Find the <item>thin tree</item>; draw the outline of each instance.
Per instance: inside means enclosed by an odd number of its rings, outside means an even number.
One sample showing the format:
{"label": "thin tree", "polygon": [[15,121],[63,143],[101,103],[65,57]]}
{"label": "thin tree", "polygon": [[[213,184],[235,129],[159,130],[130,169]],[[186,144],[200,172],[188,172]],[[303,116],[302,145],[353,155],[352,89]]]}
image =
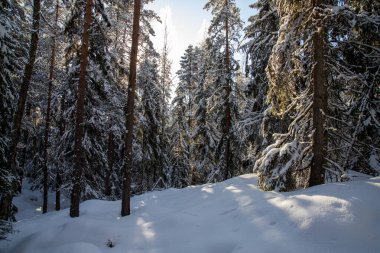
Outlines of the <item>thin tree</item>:
{"label": "thin tree", "polygon": [[107,197],[111,196],[112,189],[111,184],[111,177],[113,172],[114,156],[114,152],[115,147],[114,142],[114,138],[112,130],[110,130],[108,134],[108,148],[107,153],[108,167],[106,172],[105,181],[104,192]]}
{"label": "thin tree", "polygon": [[[313,123],[315,130],[313,136],[313,157],[311,167],[309,186],[323,184],[325,179],[324,167],[325,160],[327,137],[324,125],[325,125],[325,113],[327,113],[327,91],[325,65],[324,47],[325,35],[323,24],[319,24],[318,29],[313,36],[313,49],[315,65],[312,71],[312,83],[314,92],[313,97],[313,104],[312,108],[313,112]],[[315,8],[322,4],[323,0],[312,0],[312,7]],[[322,20],[317,13],[317,17],[316,20]]]}
{"label": "thin tree", "polygon": [[[11,136],[11,141],[9,153],[10,156],[8,161],[8,165],[16,176],[18,173],[16,163],[17,151],[17,147],[20,137],[22,119],[24,114],[27,97],[33,71],[37,50],[39,38],[40,18],[41,0],[33,0],[33,20],[31,36],[29,52],[29,58],[27,64],[25,65],[23,78],[19,95],[16,112],[14,116],[12,129]],[[21,182],[20,182],[18,191],[21,191]]]}
{"label": "thin tree", "polygon": [[86,76],[88,59],[89,45],[90,31],[90,27],[92,20],[92,0],[86,0],[84,23],[84,26],[82,38],[81,56],[80,63],[80,70],[78,92],[77,100],[76,123],[75,131],[74,162],[73,188],[71,194],[70,217],[79,217],[79,206],[81,195],[81,183],[82,171],[83,149],[82,143],[84,128],[84,102],[86,86]]}
{"label": "thin tree", "polygon": [[133,158],[132,152],[133,150],[132,144],[133,144],[134,112],[135,102],[136,80],[138,47],[140,24],[141,0],[135,0],[134,3],[133,29],[132,32],[132,46],[130,64],[130,68],[129,83],[127,100],[126,111],[126,128],[125,151],[125,161],[123,171],[123,180],[122,199],[121,216],[125,216],[130,214],[130,201],[131,179],[131,174]]}
{"label": "thin tree", "polygon": [[[161,83],[164,93],[165,100],[170,98],[171,80],[171,70],[172,62],[169,58],[170,48],[168,40],[169,36],[169,34],[167,22],[167,18],[165,18],[163,26],[164,26],[164,32],[163,36],[164,40],[163,45],[161,52],[160,66],[161,68]],[[168,103],[168,100],[164,102]]]}
{"label": "thin tree", "polygon": [[51,119],[51,104],[52,92],[54,76],[54,70],[56,50],[56,34],[58,20],[59,8],[59,4],[58,0],[56,2],[54,29],[53,32],[51,48],[51,54],[49,70],[48,94],[47,102],[46,117],[45,127],[44,140],[44,155],[43,178],[43,205],[42,212],[45,213],[47,212],[48,194],[48,146],[49,134]]}
{"label": "thin tree", "polygon": [[[227,16],[225,19],[225,59],[226,77],[226,81],[225,88],[226,92],[225,103],[225,124],[223,130],[224,136],[226,136],[226,140],[224,152],[225,160],[224,176],[224,180],[227,180],[228,178],[230,166],[230,158],[231,154],[230,147],[230,139],[231,121],[231,117],[230,96],[231,90],[230,81],[231,75],[230,64],[230,60],[229,37],[229,19]],[[228,8],[229,4],[229,0],[225,0],[225,8]]]}

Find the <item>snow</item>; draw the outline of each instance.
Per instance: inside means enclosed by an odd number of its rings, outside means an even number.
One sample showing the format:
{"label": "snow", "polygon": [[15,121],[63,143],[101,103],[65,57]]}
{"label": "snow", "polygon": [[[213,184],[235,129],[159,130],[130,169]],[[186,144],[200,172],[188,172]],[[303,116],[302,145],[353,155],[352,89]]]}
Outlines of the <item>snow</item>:
{"label": "snow", "polygon": [[[35,191],[31,191],[31,184],[24,179],[23,185],[22,194],[18,195],[19,196],[14,197],[13,202],[18,209],[16,216],[16,220],[20,222],[26,220],[35,219],[42,214],[42,193]],[[55,206],[55,193],[50,192],[48,196],[48,210],[54,210]],[[61,208],[65,208],[69,207],[70,201],[69,199],[65,198],[65,196],[61,194]]]}
{"label": "snow", "polygon": [[380,172],[380,163],[379,154],[378,156],[377,152],[373,151],[369,159],[369,165],[375,170],[379,172]]}
{"label": "snow", "polygon": [[[309,253],[330,252],[338,253],[363,252],[380,252],[380,203],[378,199],[380,191],[380,178],[368,179],[357,181],[324,185],[288,193],[268,192],[260,191],[256,186],[257,177],[250,173],[221,183],[148,193],[132,198],[132,214],[127,217],[119,217],[121,202],[95,200],[87,201],[81,204],[81,216],[75,219],[68,217],[68,209],[57,212],[53,211],[36,217],[34,212],[23,212],[19,214],[24,218],[16,224],[15,229],[19,231],[9,236],[7,240],[0,241],[0,253],[104,253],[108,252],[117,253],[206,253],[295,252]],[[17,200],[20,205],[23,201],[26,208],[30,198],[26,197]],[[108,247],[109,241],[113,244],[112,248]],[[34,216],[26,220],[26,215]],[[31,206],[35,208],[35,200]],[[25,191],[26,195],[33,193]]]}

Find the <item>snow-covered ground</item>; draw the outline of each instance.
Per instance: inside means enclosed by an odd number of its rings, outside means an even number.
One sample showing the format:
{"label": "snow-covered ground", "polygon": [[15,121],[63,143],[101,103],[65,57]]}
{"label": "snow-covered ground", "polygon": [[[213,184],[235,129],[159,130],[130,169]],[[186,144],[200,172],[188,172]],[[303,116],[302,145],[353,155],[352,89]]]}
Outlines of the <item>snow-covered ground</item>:
{"label": "snow-covered ground", "polygon": [[[245,175],[220,183],[187,188],[181,190],[173,189],[145,194],[132,199],[133,213],[129,217],[120,218],[120,201],[111,202],[94,200],[81,203],[81,217],[73,219],[69,217],[67,209],[59,212],[52,211],[47,214],[36,216],[36,201],[32,201],[28,191],[16,199],[21,206],[29,210],[20,210],[21,219],[14,228],[19,231],[0,242],[0,253],[7,253],[122,253],[247,253],[258,252],[305,253],[309,252],[324,253],[328,252],[357,253],[371,253],[380,252],[380,178],[344,183],[329,184],[289,193],[263,192],[256,187],[256,177],[252,175]],[[113,248],[108,247],[107,243],[112,242]]]}

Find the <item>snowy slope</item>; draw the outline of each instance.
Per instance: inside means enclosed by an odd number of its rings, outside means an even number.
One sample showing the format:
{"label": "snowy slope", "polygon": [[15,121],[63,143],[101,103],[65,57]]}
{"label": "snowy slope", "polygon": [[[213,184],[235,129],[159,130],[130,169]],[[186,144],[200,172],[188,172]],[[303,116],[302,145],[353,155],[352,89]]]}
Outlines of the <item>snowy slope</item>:
{"label": "snowy slope", "polygon": [[[263,192],[257,189],[255,175],[246,175],[221,183],[187,188],[180,190],[173,189],[145,194],[132,198],[133,215],[123,218],[119,218],[120,202],[86,201],[81,206],[81,216],[75,219],[69,218],[67,209],[59,212],[54,212],[18,222],[16,228],[20,231],[10,236],[7,241],[0,241],[0,253],[7,253],[120,253],[229,253],[300,252],[304,253],[311,252],[321,253],[328,252],[380,252],[380,178],[360,181],[326,185],[289,193]],[[110,248],[106,245],[108,240],[113,241],[114,247]]]}

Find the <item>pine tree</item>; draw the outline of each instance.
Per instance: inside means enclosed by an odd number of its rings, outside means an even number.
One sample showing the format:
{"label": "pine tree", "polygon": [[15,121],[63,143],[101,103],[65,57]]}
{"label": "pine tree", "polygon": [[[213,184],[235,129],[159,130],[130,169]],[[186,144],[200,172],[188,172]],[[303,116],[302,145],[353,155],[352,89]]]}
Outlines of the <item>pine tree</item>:
{"label": "pine tree", "polygon": [[328,45],[329,53],[327,58],[328,72],[331,76],[329,83],[331,87],[331,99],[329,106],[335,108],[330,113],[329,121],[332,126],[327,133],[331,141],[329,149],[327,179],[331,181],[349,180],[349,170],[354,170],[376,176],[379,172],[379,167],[380,156],[377,148],[380,142],[379,137],[379,87],[378,83],[379,75],[379,53],[378,49],[379,35],[375,32],[379,27],[380,5],[375,2],[351,1],[347,2],[337,1],[335,10],[326,12],[327,20],[331,35],[331,41]]}
{"label": "pine tree", "polygon": [[160,97],[161,118],[160,131],[160,140],[162,152],[162,168],[160,173],[162,177],[162,182],[166,183],[159,185],[162,187],[168,187],[171,176],[171,165],[172,155],[170,147],[170,126],[169,122],[170,118],[170,108],[169,104],[171,100],[171,95],[173,83],[172,72],[172,61],[170,58],[169,31],[168,29],[167,20],[164,20],[164,41],[160,55],[159,65],[160,73],[160,78],[159,87],[161,96]]}
{"label": "pine tree", "polygon": [[271,55],[267,69],[269,84],[268,98],[272,106],[272,113],[282,118],[289,116],[292,120],[287,133],[274,135],[274,142],[265,149],[255,164],[255,169],[259,171],[260,175],[259,185],[264,189],[290,190],[299,187],[324,183],[324,172],[325,160],[324,153],[327,147],[325,115],[327,115],[327,82],[324,64],[324,42],[326,38],[324,30],[323,16],[321,2],[308,1],[295,3],[287,1],[277,2],[277,9],[281,20],[281,24],[278,39]]}
{"label": "pine tree", "polygon": [[0,92],[0,116],[1,120],[0,127],[0,239],[5,238],[11,227],[8,221],[13,219],[12,200],[13,193],[12,189],[12,185],[18,176],[7,166],[8,162],[7,155],[9,151],[11,124],[16,107],[17,92],[19,80],[21,79],[22,73],[23,63],[26,59],[26,46],[23,28],[25,21],[25,13],[18,3],[13,1],[0,1]]}
{"label": "pine tree", "polygon": [[273,47],[277,40],[277,32],[279,28],[279,18],[273,1],[269,0],[260,0],[250,6],[257,9],[258,13],[250,17],[248,26],[245,29],[245,36],[249,41],[242,46],[242,48],[246,55],[247,62],[245,72],[250,81],[246,81],[246,85],[244,88],[245,99],[243,120],[238,125],[244,129],[244,139],[246,139],[247,151],[246,165],[251,166],[263,150],[273,140],[271,135],[274,131],[279,132],[283,132],[283,127],[286,131],[286,119],[279,120],[271,115],[270,104],[267,103],[268,81],[265,70],[267,66]]}
{"label": "pine tree", "polygon": [[[172,61],[171,61],[169,56],[170,52],[170,48],[168,38],[169,40],[169,34],[167,22],[168,21],[164,20],[164,41],[161,52],[160,59],[160,79],[161,89],[163,90],[166,102],[165,104],[168,104],[169,102],[171,90],[172,82],[171,72],[172,68]],[[166,113],[168,113],[168,108],[166,108]]]}
{"label": "pine tree", "polygon": [[47,213],[48,203],[48,193],[49,181],[48,158],[48,154],[49,136],[51,121],[51,105],[52,93],[54,77],[54,70],[56,59],[56,41],[59,11],[59,4],[58,0],[57,0],[55,6],[55,14],[53,31],[53,35],[51,43],[51,51],[50,60],[49,73],[48,92],[46,112],[45,128],[44,137],[44,155],[43,174],[44,178],[43,187],[43,213]]}
{"label": "pine tree", "polygon": [[86,86],[86,76],[88,60],[89,42],[90,32],[90,28],[92,20],[92,0],[87,0],[85,7],[85,16],[82,40],[81,52],[80,61],[80,67],[79,80],[77,100],[76,115],[75,137],[74,156],[74,166],[73,183],[73,187],[71,195],[70,217],[79,217],[79,206],[81,195],[81,183],[82,171],[83,151],[82,142],[84,129],[83,125],[84,119],[84,102]]}
{"label": "pine tree", "polygon": [[[17,165],[17,146],[19,142],[21,131],[21,125],[24,114],[27,96],[32,76],[34,64],[35,62],[39,37],[38,36],[40,25],[40,18],[41,0],[35,0],[33,3],[33,12],[32,29],[29,49],[28,60],[25,66],[21,86],[19,92],[16,112],[14,113],[13,120],[10,143],[8,163],[8,167],[12,170],[15,175],[22,178],[20,169]],[[21,181],[17,183],[16,193],[21,191]]]}
{"label": "pine tree", "polygon": [[[101,198],[105,196],[104,183],[107,171],[103,168],[107,168],[107,147],[109,131],[112,131],[116,141],[121,139],[122,131],[122,120],[124,99],[122,91],[118,85],[119,72],[118,64],[109,50],[111,43],[107,34],[111,32],[110,21],[106,13],[104,1],[96,1],[92,6],[90,14],[95,22],[91,22],[88,48],[88,62],[86,74],[86,87],[84,95],[83,126],[82,153],[81,167],[82,175],[79,180],[79,192],[81,197],[77,201],[92,198]],[[66,195],[73,187],[73,183],[78,183],[72,180],[74,162],[75,124],[74,126],[77,98],[77,88],[80,71],[80,61],[81,53],[80,49],[84,19],[83,12],[85,8],[83,1],[76,1],[68,10],[70,14],[64,28],[64,33],[68,38],[65,51],[64,65],[66,69],[65,77],[53,92],[52,105],[57,112],[54,122],[55,127],[52,133],[51,145],[55,147],[52,151],[50,169],[55,178],[57,195],[56,208],[58,208],[59,196],[62,191]],[[119,164],[115,162],[111,180],[117,178],[118,168]],[[114,199],[118,190],[114,190],[110,198]],[[118,182],[111,182],[112,185]]]}
{"label": "pine tree", "polygon": [[133,28],[132,33],[132,46],[130,64],[129,84],[128,89],[128,95],[126,109],[126,127],[125,150],[125,154],[126,158],[123,170],[123,179],[122,202],[121,215],[125,216],[130,214],[130,208],[131,174],[133,159],[133,154],[132,156],[133,148],[133,139],[134,117],[135,89],[136,91],[136,75],[138,47],[139,34],[140,26],[140,15],[142,6],[141,4],[141,0],[135,0],[134,3]]}
{"label": "pine tree", "polygon": [[141,149],[141,160],[137,166],[141,178],[139,183],[141,188],[141,192],[153,189],[164,182],[163,169],[165,165],[165,156],[166,136],[163,132],[164,129],[163,124],[165,116],[165,102],[163,90],[161,88],[160,77],[158,73],[158,66],[157,61],[158,54],[152,50],[145,58],[139,67],[137,82],[138,86],[138,96],[139,98],[136,109],[137,117],[136,127],[138,130],[138,142]]}
{"label": "pine tree", "polygon": [[221,131],[217,151],[217,156],[219,161],[218,170],[215,174],[225,180],[240,173],[240,162],[238,146],[239,146],[238,134],[235,130],[235,125],[238,114],[238,104],[237,100],[238,88],[234,80],[237,68],[237,62],[233,60],[234,44],[238,43],[242,27],[242,23],[240,19],[239,9],[237,8],[234,0],[209,0],[205,6],[205,10],[211,10],[213,17],[209,29],[210,39],[212,42],[212,48],[214,63],[214,67],[213,72],[216,76],[215,81],[214,99],[215,115],[215,119],[220,125]]}
{"label": "pine tree", "polygon": [[[375,30],[378,23],[372,22],[378,18],[375,7],[369,7],[372,11],[371,17],[354,9],[355,3],[346,6],[342,1],[330,1],[336,7],[328,8],[320,1],[313,1],[302,3],[292,3],[285,1],[276,3],[282,25],[279,33],[279,37],[271,55],[267,71],[269,86],[268,96],[273,114],[283,118],[288,116],[291,120],[288,132],[274,135],[274,142],[265,149],[254,166],[260,175],[259,185],[264,189],[289,190],[300,187],[305,187],[323,183],[327,179],[331,181],[347,180],[347,170],[354,169],[375,175],[376,173],[371,164],[376,166],[378,159],[374,146],[365,145],[368,135],[376,144],[378,140],[378,114],[376,82],[378,78],[377,61],[378,57],[369,57],[377,54],[375,47],[379,35],[369,32]],[[361,36],[362,31],[366,31],[366,36]]]}
{"label": "pine tree", "polygon": [[195,106],[194,98],[196,85],[198,84],[198,77],[199,49],[189,45],[181,59],[180,64],[181,68],[177,73],[179,81],[176,91],[176,95],[172,102],[173,104],[172,114],[174,119],[172,129],[175,133],[176,137],[173,144],[173,150],[175,154],[174,160],[176,177],[173,181],[176,187],[184,187],[192,184],[192,175],[194,167],[194,159],[192,155],[194,150],[194,140],[193,133],[195,126],[194,110]]}
{"label": "pine tree", "polygon": [[215,171],[216,163],[215,155],[217,139],[217,133],[215,130],[215,126],[211,116],[208,112],[209,108],[208,104],[208,100],[211,96],[213,87],[213,83],[208,83],[209,79],[209,75],[213,75],[210,71],[212,60],[207,49],[207,44],[205,40],[200,49],[195,48],[195,53],[199,70],[196,74],[198,76],[196,85],[194,91],[194,128],[193,135],[194,143],[192,148],[194,160],[193,183],[205,183],[213,180],[212,172]]}

